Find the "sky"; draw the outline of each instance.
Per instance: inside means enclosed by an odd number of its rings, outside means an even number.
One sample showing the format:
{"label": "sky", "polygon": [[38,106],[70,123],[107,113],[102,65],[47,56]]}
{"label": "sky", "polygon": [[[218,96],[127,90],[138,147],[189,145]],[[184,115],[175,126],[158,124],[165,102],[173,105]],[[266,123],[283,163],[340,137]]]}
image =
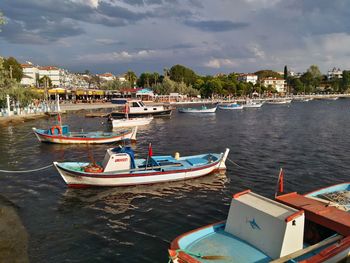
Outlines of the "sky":
{"label": "sky", "polygon": [[88,70],[95,73],[111,72],[119,75],[131,69],[138,74],[145,72],[158,72],[162,74],[164,69],[180,64],[190,68],[200,75],[236,72],[253,72],[263,69],[283,71],[285,65],[294,72],[304,72],[312,64],[318,65],[323,74],[333,67],[350,70],[350,2],[345,0],[251,0],[0,0],[0,9],[8,23],[0,28],[0,56],[13,56],[21,62],[29,61],[38,65],[55,65],[76,73]]}

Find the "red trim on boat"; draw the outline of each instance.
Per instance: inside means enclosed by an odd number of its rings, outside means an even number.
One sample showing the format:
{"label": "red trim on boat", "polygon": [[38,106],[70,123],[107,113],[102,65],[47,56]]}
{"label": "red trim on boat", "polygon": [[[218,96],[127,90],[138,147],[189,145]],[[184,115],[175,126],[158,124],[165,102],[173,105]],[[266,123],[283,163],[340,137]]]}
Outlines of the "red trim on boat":
{"label": "red trim on boat", "polygon": [[343,252],[346,250],[349,250],[350,246],[350,236],[344,238],[332,245],[327,247],[319,253],[306,260],[300,261],[300,263],[318,263],[323,262],[334,257]]}
{"label": "red trim on boat", "polygon": [[285,218],[285,222],[287,222],[287,223],[304,214],[304,210],[299,210],[301,211],[298,211],[291,215]]}
{"label": "red trim on boat", "polygon": [[250,191],[252,190],[248,189],[247,190],[237,193],[233,195],[233,198],[236,199],[241,196],[245,194],[252,192]]}
{"label": "red trim on boat", "polygon": [[321,225],[333,230],[344,236],[350,236],[350,214],[337,208],[333,206],[329,206],[324,203],[308,197],[303,195],[300,195],[296,193],[290,194],[276,197],[276,200],[284,204],[292,207],[298,209],[302,209],[305,211],[305,215],[307,219]]}
{"label": "red trim on boat", "polygon": [[[86,177],[107,178],[117,178],[132,177],[143,176],[141,177],[147,176],[164,175],[162,174],[180,173],[189,172],[201,170],[215,166],[221,161],[221,157],[219,160],[215,162],[208,165],[202,166],[195,168],[178,170],[164,171],[155,172],[151,173],[138,173],[116,174],[106,175],[99,173],[101,174],[96,175],[96,173],[83,173],[70,170],[66,169],[59,165],[59,162],[57,165],[58,168],[70,174],[76,175],[77,176]],[[209,173],[211,173],[217,170],[222,170],[220,169],[216,169],[213,171]]]}
{"label": "red trim on boat", "polygon": [[35,131],[38,135],[45,138],[46,139],[54,139],[67,140],[86,141],[95,141],[108,140],[115,139],[121,137],[121,138],[126,136],[130,134],[132,134],[133,131],[121,134],[114,136],[107,137],[101,138],[92,138],[86,137],[88,138],[70,137],[62,135],[58,136],[51,135],[40,133],[36,131]]}

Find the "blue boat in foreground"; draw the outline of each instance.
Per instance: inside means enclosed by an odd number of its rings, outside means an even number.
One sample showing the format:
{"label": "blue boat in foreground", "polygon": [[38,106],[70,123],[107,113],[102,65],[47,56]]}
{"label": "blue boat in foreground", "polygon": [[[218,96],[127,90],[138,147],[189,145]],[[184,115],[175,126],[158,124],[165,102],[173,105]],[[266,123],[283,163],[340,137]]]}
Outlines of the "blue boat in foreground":
{"label": "blue boat in foreground", "polygon": [[342,191],[347,197],[349,193],[349,183],[325,188],[306,195],[300,195],[296,193],[292,193],[276,196],[276,202],[247,190],[234,195],[226,221],[202,227],[179,236],[171,244],[169,254],[172,261],[178,263],[221,262],[260,262],[272,262],[276,263],[287,262],[302,262],[306,263],[327,262],[338,262],[347,258],[350,252],[350,213],[322,201],[315,199],[320,194],[337,192]]}

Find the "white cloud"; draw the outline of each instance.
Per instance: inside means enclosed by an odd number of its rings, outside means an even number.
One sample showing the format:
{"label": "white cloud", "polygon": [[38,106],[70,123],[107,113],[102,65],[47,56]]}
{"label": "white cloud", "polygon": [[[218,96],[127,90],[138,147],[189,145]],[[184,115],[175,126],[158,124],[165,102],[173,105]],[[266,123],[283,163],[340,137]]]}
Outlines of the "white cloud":
{"label": "white cloud", "polygon": [[93,8],[97,8],[99,4],[100,0],[71,0],[72,2],[77,3],[84,4],[89,6]]}
{"label": "white cloud", "polygon": [[263,59],[265,58],[265,53],[257,43],[250,43],[252,44],[248,45],[248,49],[256,58]]}
{"label": "white cloud", "polygon": [[223,67],[231,67],[236,66],[236,64],[233,60],[229,59],[222,59],[215,58],[211,59],[203,65],[210,68],[215,68],[217,69]]}
{"label": "white cloud", "polygon": [[100,63],[101,62],[128,62],[132,61],[145,59],[157,54],[157,52],[153,50],[142,50],[137,52],[120,51],[122,52],[101,53],[93,54],[89,54],[78,56],[77,60],[79,61],[90,62]]}

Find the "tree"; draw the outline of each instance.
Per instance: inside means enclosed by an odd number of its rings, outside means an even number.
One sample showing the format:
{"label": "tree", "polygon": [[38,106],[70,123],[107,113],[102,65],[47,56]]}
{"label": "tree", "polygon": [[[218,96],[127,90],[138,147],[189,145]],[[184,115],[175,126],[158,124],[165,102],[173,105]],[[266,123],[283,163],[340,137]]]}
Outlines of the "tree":
{"label": "tree", "polygon": [[40,86],[47,88],[52,87],[52,82],[50,78],[46,75],[45,75],[39,79],[39,82]]}
{"label": "tree", "polygon": [[137,77],[136,75],[133,71],[129,70],[128,71],[125,75],[126,80],[132,84],[131,86],[134,87],[135,82],[137,81]]}
{"label": "tree", "polygon": [[23,70],[21,66],[15,58],[11,57],[8,57],[10,58],[5,59],[3,63],[5,70],[9,72],[9,76],[11,79],[15,79],[18,82],[20,82],[23,76]]}
{"label": "tree", "polygon": [[281,78],[282,76],[278,73],[274,71],[270,70],[261,70],[254,73],[254,74],[258,76],[259,79],[268,78],[268,77]]}
{"label": "tree", "polygon": [[344,92],[350,88],[350,71],[348,70],[344,70],[343,73],[343,75],[341,87],[341,92]]}
{"label": "tree", "polygon": [[284,70],[284,78],[287,82],[288,78],[288,72],[287,65],[285,65]]}
{"label": "tree", "polygon": [[170,79],[174,81],[179,83],[182,82],[186,83],[187,85],[191,84],[192,85],[194,84],[197,78],[197,76],[195,72],[191,69],[188,68],[181,65],[176,65],[172,67],[169,72],[170,76]]}
{"label": "tree", "polygon": [[129,88],[131,87],[131,83],[129,82],[122,82],[118,79],[113,80],[107,81],[103,83],[102,82],[101,89],[108,90],[113,90],[118,91],[123,88]]}

